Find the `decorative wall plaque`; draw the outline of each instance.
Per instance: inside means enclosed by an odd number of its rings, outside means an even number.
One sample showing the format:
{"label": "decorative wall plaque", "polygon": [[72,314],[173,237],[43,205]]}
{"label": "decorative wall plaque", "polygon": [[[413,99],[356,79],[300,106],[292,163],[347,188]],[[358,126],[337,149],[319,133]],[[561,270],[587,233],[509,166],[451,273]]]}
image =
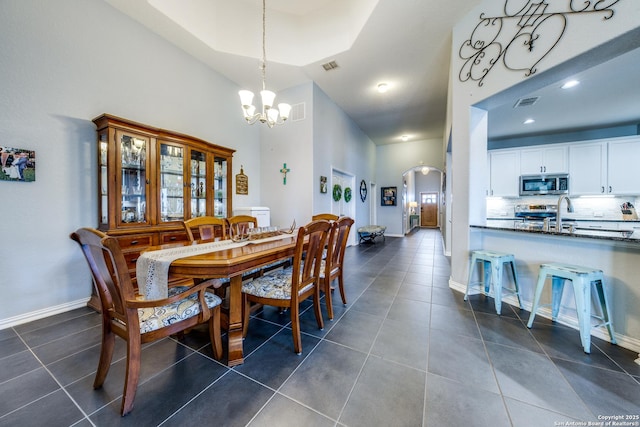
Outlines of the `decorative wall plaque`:
{"label": "decorative wall plaque", "polygon": [[241,164],[241,169],[240,173],[236,175],[236,194],[243,195],[248,195],[248,176],[244,174],[243,170],[243,166]]}

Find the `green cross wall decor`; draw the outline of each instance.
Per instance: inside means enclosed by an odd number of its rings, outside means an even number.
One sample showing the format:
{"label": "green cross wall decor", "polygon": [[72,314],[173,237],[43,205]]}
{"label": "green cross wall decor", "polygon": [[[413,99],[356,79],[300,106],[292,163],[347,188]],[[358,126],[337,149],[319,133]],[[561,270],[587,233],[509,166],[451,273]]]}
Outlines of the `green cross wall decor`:
{"label": "green cross wall decor", "polygon": [[283,163],[283,167],[284,168],[280,169],[280,173],[284,174],[283,175],[283,185],[286,185],[286,176],[289,171],[290,173],[290,169],[288,169],[286,163]]}

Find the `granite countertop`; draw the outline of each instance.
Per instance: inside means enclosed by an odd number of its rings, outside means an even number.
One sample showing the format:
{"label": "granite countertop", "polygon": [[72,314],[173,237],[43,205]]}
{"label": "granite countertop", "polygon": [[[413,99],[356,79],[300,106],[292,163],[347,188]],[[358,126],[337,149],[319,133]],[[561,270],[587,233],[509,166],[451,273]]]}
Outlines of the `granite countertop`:
{"label": "granite countertop", "polygon": [[[571,233],[568,229],[560,233],[553,231],[547,231],[537,228],[520,228],[515,221],[511,224],[504,224],[508,218],[501,218],[499,219],[487,219],[487,225],[470,225],[472,228],[509,231],[525,233],[549,235],[550,236],[572,238],[582,238],[599,240],[614,241],[632,243],[640,245],[640,229],[633,226],[635,224],[629,224],[629,227],[622,230],[605,230],[596,228],[592,229],[576,227]],[[639,221],[617,221],[615,222],[636,223],[635,226]],[[632,231],[631,235],[624,235],[622,231]]]}
{"label": "granite countertop", "polygon": [[[616,219],[590,218],[579,218],[563,216],[563,222],[568,221],[591,222],[601,222],[624,223],[629,223],[635,225],[640,225],[640,219],[632,220]],[[505,220],[524,221],[524,219],[519,217],[489,217],[486,221],[500,221]]]}

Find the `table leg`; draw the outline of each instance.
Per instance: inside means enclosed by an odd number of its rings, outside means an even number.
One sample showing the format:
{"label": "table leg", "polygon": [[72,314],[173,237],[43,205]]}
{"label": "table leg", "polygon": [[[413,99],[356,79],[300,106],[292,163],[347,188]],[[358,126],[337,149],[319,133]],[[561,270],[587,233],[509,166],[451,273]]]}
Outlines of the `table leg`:
{"label": "table leg", "polygon": [[229,316],[228,339],[228,366],[235,366],[243,363],[243,347],[242,324],[242,275],[231,276],[229,292]]}

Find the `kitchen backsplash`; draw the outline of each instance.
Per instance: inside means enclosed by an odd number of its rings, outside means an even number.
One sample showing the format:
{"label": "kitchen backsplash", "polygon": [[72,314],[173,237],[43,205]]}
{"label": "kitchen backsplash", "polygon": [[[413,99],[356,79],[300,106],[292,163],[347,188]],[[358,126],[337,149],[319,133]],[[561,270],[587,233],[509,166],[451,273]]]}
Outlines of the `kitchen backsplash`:
{"label": "kitchen backsplash", "polygon": [[[623,197],[583,197],[571,198],[574,209],[574,213],[564,213],[563,218],[585,219],[618,220],[623,220],[621,209],[622,204],[629,202],[640,209],[640,197],[629,196]],[[557,204],[558,200],[558,196],[543,196],[535,197],[514,198],[495,198],[491,197],[487,198],[487,218],[510,218],[514,217],[514,206],[520,204]],[[563,202],[563,210],[567,204]]]}

